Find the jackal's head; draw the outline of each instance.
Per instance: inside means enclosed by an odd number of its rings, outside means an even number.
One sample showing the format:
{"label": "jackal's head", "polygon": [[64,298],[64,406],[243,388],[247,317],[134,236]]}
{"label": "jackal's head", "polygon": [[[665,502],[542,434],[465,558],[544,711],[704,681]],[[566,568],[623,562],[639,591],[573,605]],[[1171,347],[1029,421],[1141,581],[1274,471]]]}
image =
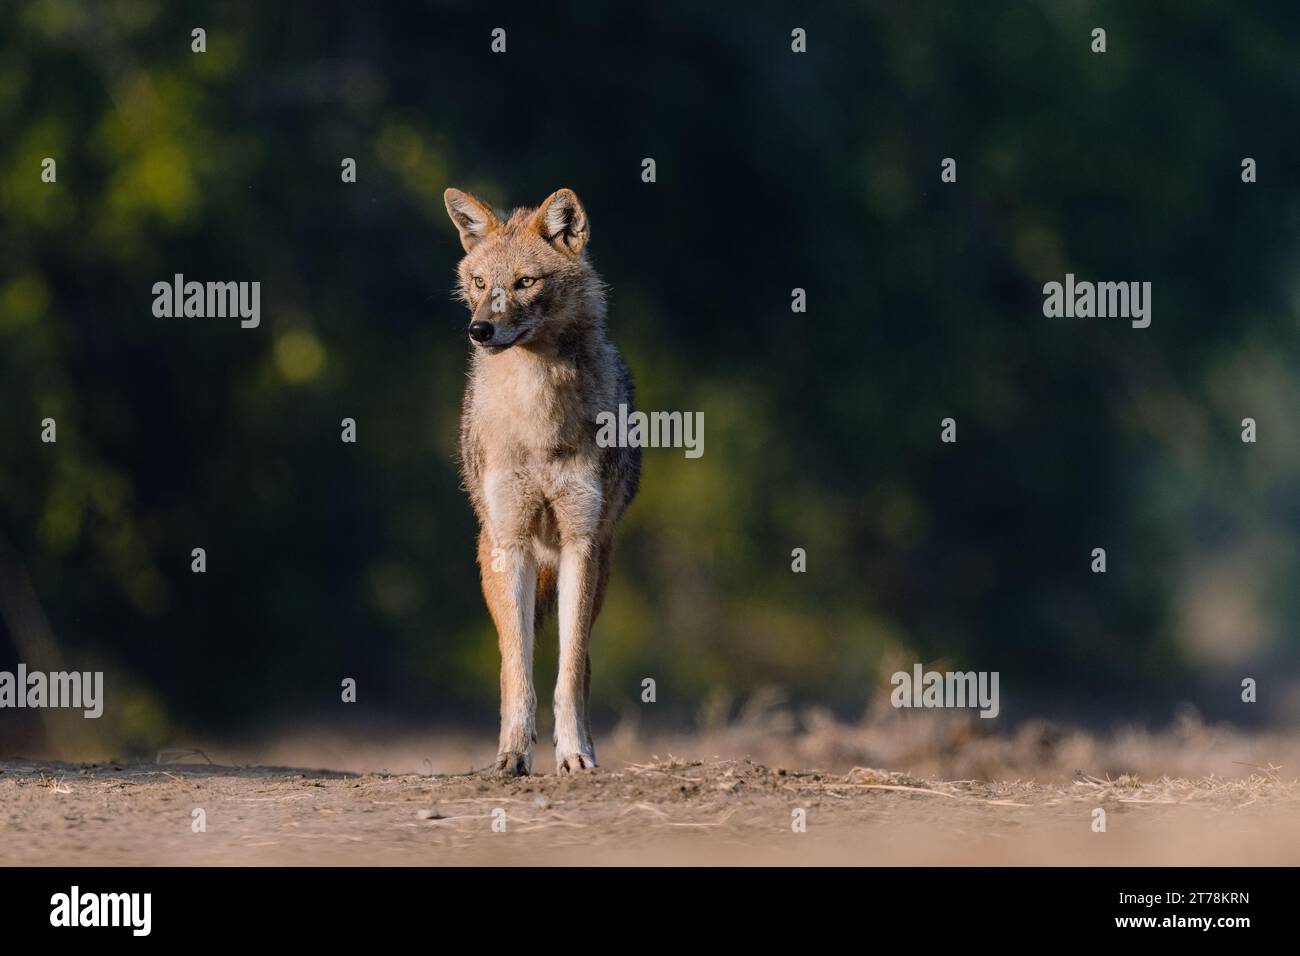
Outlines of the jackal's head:
{"label": "jackal's head", "polygon": [[503,219],[478,198],[455,189],[446,189],[444,196],[448,214],[458,230],[466,254],[458,266],[459,294],[472,311],[467,333],[476,346],[494,354],[518,344],[540,349],[556,346],[585,323],[599,322],[603,311],[603,294],[600,281],[584,253],[589,234],[588,218],[577,196],[569,188],[556,191],[535,209],[518,209]]}

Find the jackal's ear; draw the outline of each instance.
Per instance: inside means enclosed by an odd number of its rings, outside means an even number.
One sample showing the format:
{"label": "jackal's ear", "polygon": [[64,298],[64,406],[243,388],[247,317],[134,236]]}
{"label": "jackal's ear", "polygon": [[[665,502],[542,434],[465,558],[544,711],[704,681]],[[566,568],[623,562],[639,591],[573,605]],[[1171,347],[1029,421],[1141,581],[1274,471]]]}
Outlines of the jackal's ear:
{"label": "jackal's ear", "polygon": [[537,229],[545,239],[557,248],[576,256],[582,251],[589,237],[589,227],[586,213],[576,194],[571,189],[563,188],[554,193],[543,202],[537,211],[534,221]]}
{"label": "jackal's ear", "polygon": [[447,188],[444,193],[445,204],[449,216],[459,233],[463,247],[467,253],[492,231],[501,224],[490,207],[473,196],[453,188]]}

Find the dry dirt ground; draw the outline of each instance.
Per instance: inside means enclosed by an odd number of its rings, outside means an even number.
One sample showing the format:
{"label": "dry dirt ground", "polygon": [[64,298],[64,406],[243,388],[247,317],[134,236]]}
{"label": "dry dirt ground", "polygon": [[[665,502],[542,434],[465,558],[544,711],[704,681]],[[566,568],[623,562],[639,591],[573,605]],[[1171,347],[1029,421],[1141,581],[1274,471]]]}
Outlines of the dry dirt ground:
{"label": "dry dirt ground", "polygon": [[[979,737],[977,725],[894,722],[854,725],[804,720],[796,731],[779,717],[649,743],[627,728],[610,734],[599,771],[557,778],[542,748],[534,777],[503,781],[465,769],[492,756],[490,738],[423,735],[379,742],[296,733],[245,752],[213,748],[202,756],[163,753],[160,762],[87,764],[9,760],[0,762],[0,864],[27,864],[532,864],[942,864],[1300,865],[1300,787],[1293,769],[1300,750],[1294,735],[1246,736],[1189,722],[1159,735],[1130,731],[1099,738],[1035,723],[1008,737]],[[267,766],[285,753],[332,771]],[[1105,812],[1105,832],[1093,832],[1097,809]],[[194,832],[199,809],[207,829]]]}

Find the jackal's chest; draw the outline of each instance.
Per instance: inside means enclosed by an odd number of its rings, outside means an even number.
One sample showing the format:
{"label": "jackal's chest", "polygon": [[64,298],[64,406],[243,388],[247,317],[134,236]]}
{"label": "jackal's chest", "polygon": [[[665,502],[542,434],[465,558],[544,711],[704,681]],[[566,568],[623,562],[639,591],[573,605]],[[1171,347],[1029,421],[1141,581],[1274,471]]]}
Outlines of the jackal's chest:
{"label": "jackal's chest", "polygon": [[497,380],[481,379],[473,383],[467,423],[482,457],[482,516],[494,538],[505,540],[540,538],[550,541],[595,533],[603,507],[598,450],[592,443],[578,403],[552,378],[523,369]]}
{"label": "jackal's chest", "polygon": [[507,361],[500,361],[489,369],[477,369],[471,382],[470,425],[480,438],[489,457],[523,456],[544,458],[559,452],[573,450],[588,429],[583,420],[581,396],[571,369],[551,362],[521,356]]}

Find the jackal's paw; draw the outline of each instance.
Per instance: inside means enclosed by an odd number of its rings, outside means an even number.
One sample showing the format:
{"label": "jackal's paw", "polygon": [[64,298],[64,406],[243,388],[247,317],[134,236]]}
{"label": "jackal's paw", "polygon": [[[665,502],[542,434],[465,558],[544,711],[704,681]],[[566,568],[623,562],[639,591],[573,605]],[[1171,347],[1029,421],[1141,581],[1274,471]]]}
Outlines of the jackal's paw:
{"label": "jackal's paw", "polygon": [[498,776],[507,777],[515,777],[529,775],[531,767],[531,755],[527,753],[504,751],[497,755],[494,766],[494,771]]}
{"label": "jackal's paw", "polygon": [[597,765],[593,751],[566,752],[560,749],[556,749],[557,775],[566,775],[575,774],[581,771],[595,769]]}

